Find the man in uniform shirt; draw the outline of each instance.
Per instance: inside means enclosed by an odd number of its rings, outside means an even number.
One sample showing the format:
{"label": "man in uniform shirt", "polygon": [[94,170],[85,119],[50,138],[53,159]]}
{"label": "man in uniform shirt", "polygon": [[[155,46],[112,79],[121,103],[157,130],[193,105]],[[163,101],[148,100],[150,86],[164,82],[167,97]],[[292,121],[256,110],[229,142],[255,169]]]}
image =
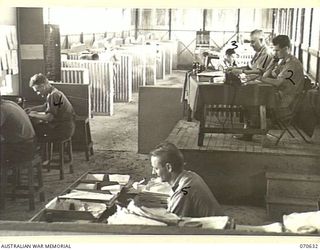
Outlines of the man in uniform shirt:
{"label": "man in uniform shirt", "polygon": [[[39,73],[30,78],[30,84],[29,84],[38,95],[42,95],[46,98],[46,102],[42,105],[37,106],[26,109],[26,111],[30,117],[35,119],[42,120],[48,123],[48,126],[39,126],[41,123],[36,127],[36,132],[38,137],[41,142],[42,139],[49,140],[62,140],[72,136],[74,132],[75,128],[75,113],[71,104],[65,95],[60,91],[55,88],[50,84],[48,80],[43,74]],[[46,112],[43,114],[37,112],[39,112]]]}
{"label": "man in uniform shirt", "polygon": [[290,106],[294,100],[299,94],[303,90],[304,84],[304,78],[303,67],[301,63],[297,58],[290,54],[291,45],[289,37],[285,35],[279,35],[273,39],[274,49],[276,58],[280,59],[279,64],[275,64],[275,65],[265,72],[261,79],[262,82],[270,84],[276,88],[277,92],[276,96],[277,106],[277,110],[281,113],[289,111]]}
{"label": "man in uniform shirt", "polygon": [[244,67],[234,68],[230,68],[229,71],[236,75],[243,73],[247,75],[262,75],[265,71],[272,60],[273,56],[272,52],[265,42],[264,32],[261,30],[255,29],[257,30],[252,31],[250,35],[250,42],[252,47],[256,53],[251,61],[251,67],[248,66]]}
{"label": "man in uniform shirt", "polygon": [[14,102],[0,98],[0,113],[1,117],[0,122],[1,148],[1,162],[3,163],[8,160],[11,161],[15,161],[31,157],[33,157],[33,149],[34,144],[35,132],[28,116],[20,106]]}
{"label": "man in uniform shirt", "polygon": [[[256,53],[251,61],[251,67],[234,68],[229,70],[232,73],[236,75],[243,73],[247,75],[248,80],[252,79],[252,80],[262,76],[265,71],[272,61],[274,57],[272,52],[268,46],[266,45],[265,40],[264,32],[261,30],[255,29],[257,30],[252,31],[250,35],[250,42],[252,47]],[[249,107],[247,106],[244,113],[246,121],[245,128],[258,128],[260,124],[259,117],[259,112],[258,108],[254,107]],[[252,141],[253,135],[251,134],[246,134],[239,136],[235,136],[235,138],[242,140],[248,141]]]}
{"label": "man in uniform shirt", "polygon": [[162,182],[167,182],[171,185],[173,193],[170,198],[168,204],[168,211],[176,214],[182,217],[202,217],[223,215],[223,212],[219,204],[209,188],[202,178],[197,174],[191,171],[184,170],[184,158],[182,154],[174,144],[165,142],[159,145],[150,153],[151,157],[151,164],[155,173],[159,176]]}

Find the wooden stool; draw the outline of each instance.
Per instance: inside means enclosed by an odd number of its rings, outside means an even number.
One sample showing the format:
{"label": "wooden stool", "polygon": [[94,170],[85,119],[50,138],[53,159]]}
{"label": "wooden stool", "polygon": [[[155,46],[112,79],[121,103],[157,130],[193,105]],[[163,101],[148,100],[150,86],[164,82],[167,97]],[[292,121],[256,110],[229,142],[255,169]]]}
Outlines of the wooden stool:
{"label": "wooden stool", "polygon": [[93,142],[92,142],[90,126],[89,122],[89,118],[84,116],[77,116],[75,121],[76,123],[76,128],[73,137],[74,148],[76,148],[85,152],[85,156],[87,161],[89,161],[89,154],[91,155],[95,154],[93,152]]}
{"label": "wooden stool", "polygon": [[[64,179],[64,167],[65,165],[69,166],[69,172],[73,174],[73,165],[72,167],[73,162],[72,145],[72,141],[70,137],[68,138],[63,140],[55,141],[50,141],[45,143],[46,160],[42,165],[49,171],[52,169],[56,169],[60,170],[60,180]],[[58,162],[56,162],[53,158],[53,151],[54,147],[57,147],[58,151]],[[69,159],[68,161],[65,161],[64,154],[66,149]]]}
{"label": "wooden stool", "polygon": [[[10,195],[13,199],[18,198],[29,198],[29,209],[34,211],[35,207],[35,195],[37,191],[39,193],[40,201],[45,201],[45,197],[43,189],[43,183],[41,163],[41,157],[37,154],[34,159],[21,162],[7,162],[1,166],[1,183],[0,208],[3,209],[5,208],[6,197]],[[8,182],[9,171],[7,170],[12,170],[11,186]],[[22,185],[23,175],[27,175],[27,183]],[[38,182],[36,185],[34,178],[34,169],[36,169],[36,174]],[[27,174],[22,174],[23,170],[27,170]],[[8,192],[11,187],[12,191]]]}

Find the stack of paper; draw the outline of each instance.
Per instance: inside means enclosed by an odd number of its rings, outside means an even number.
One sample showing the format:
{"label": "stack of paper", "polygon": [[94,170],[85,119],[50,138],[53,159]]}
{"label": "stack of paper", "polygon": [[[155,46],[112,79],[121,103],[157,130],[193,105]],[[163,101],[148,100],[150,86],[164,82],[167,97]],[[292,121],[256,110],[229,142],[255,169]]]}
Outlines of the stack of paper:
{"label": "stack of paper", "polygon": [[170,225],[177,225],[178,223],[181,219],[180,217],[173,213],[168,212],[165,208],[150,208],[142,206],[140,207],[136,206],[134,202],[132,200],[128,205],[127,209],[132,213],[140,216],[152,219],[163,222]]}
{"label": "stack of paper", "polygon": [[236,230],[242,231],[257,232],[272,232],[279,233],[283,232],[282,225],[282,223],[280,223],[276,222],[278,223],[274,223],[267,225],[258,226],[246,225],[236,225]]}
{"label": "stack of paper", "polygon": [[149,192],[140,192],[134,199],[136,205],[141,206],[150,207],[148,208],[154,207],[158,207],[167,208],[168,200],[170,196],[166,194],[157,193]]}
{"label": "stack of paper", "polygon": [[109,177],[109,181],[112,182],[117,182],[121,185],[126,185],[128,182],[130,178],[130,175],[113,174],[111,174],[107,177]]}
{"label": "stack of paper", "polygon": [[[284,215],[283,218],[283,223],[286,230],[287,231],[295,233],[306,233],[309,231],[316,231],[320,232],[320,211],[316,211],[316,212],[293,213],[289,215]],[[309,228],[310,230],[307,229]]]}
{"label": "stack of paper", "polygon": [[89,181],[103,181],[104,179],[105,174],[94,174],[88,173],[90,174],[87,174],[84,180]]}
{"label": "stack of paper", "polygon": [[92,190],[96,190],[97,188],[97,187],[96,183],[79,183],[77,187],[75,188],[78,189],[83,189]]}
{"label": "stack of paper", "polygon": [[110,186],[105,186],[101,187],[101,190],[105,190],[109,191],[113,194],[117,194],[120,193],[122,187],[120,186],[122,185],[108,185]]}
{"label": "stack of paper", "polygon": [[71,199],[64,199],[60,200],[56,198],[46,205],[46,209],[62,210],[66,210],[66,211],[70,210],[79,211],[87,211],[91,213],[95,218],[99,218],[101,215],[106,209],[107,208],[105,204],[101,203],[90,202],[77,200]]}
{"label": "stack of paper", "polygon": [[219,229],[224,229],[226,226],[228,222],[229,218],[228,216],[213,216],[209,217],[191,218],[184,217],[183,220],[185,222],[199,222],[202,224],[202,228]]}
{"label": "stack of paper", "polygon": [[166,226],[166,224],[162,222],[136,215],[131,213],[125,208],[121,208],[117,205],[117,212],[108,218],[108,224],[117,225],[147,225],[162,226]]}
{"label": "stack of paper", "polygon": [[150,180],[143,190],[144,191],[155,193],[170,195],[173,193],[171,186],[166,182],[162,182],[157,179],[153,179],[151,180]]}

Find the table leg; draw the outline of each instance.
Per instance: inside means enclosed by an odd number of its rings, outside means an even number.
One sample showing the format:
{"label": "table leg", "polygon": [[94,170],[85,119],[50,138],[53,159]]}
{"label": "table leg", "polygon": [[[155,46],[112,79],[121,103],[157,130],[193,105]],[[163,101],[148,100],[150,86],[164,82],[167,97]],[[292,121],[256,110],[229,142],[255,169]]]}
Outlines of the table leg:
{"label": "table leg", "polygon": [[266,107],[264,105],[260,105],[259,107],[260,121],[260,129],[263,131],[265,131],[265,133],[266,134],[262,135],[261,141],[261,145],[265,145],[265,144],[267,140],[267,130],[266,113]]}
{"label": "table leg", "polygon": [[260,105],[259,107],[260,115],[260,126],[261,130],[265,130],[267,129],[266,114],[266,107],[264,105]]}

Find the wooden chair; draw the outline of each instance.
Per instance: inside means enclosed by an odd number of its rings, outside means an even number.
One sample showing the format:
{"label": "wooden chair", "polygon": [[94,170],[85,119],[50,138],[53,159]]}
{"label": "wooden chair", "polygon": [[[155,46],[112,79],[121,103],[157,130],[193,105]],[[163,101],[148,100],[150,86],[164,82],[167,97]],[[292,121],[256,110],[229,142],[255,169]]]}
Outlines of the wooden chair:
{"label": "wooden chair", "polygon": [[287,109],[283,109],[282,111],[278,109],[271,110],[271,118],[276,125],[280,128],[281,132],[279,136],[269,133],[268,134],[276,138],[277,138],[275,145],[279,145],[278,144],[285,134],[287,132],[292,138],[296,138],[295,137],[291,129],[292,128],[296,131],[301,138],[307,143],[311,143],[305,137],[298,127],[296,126],[294,121],[297,114],[301,106],[302,101],[306,94],[306,91],[302,91],[301,93],[297,95],[297,96],[291,104]]}
{"label": "wooden chair", "polygon": [[[18,198],[29,198],[29,209],[34,211],[35,207],[35,196],[37,192],[39,193],[40,201],[45,201],[45,197],[43,189],[43,183],[41,163],[41,158],[38,154],[32,159],[23,159],[18,162],[12,162],[8,161],[4,162],[1,166],[1,180],[0,205],[0,209],[5,209],[6,198],[10,195],[13,199]],[[36,173],[37,180],[37,184],[34,178]],[[22,183],[26,179],[26,183]],[[8,191],[11,189],[11,192]],[[26,178],[23,177],[26,176]]]}

